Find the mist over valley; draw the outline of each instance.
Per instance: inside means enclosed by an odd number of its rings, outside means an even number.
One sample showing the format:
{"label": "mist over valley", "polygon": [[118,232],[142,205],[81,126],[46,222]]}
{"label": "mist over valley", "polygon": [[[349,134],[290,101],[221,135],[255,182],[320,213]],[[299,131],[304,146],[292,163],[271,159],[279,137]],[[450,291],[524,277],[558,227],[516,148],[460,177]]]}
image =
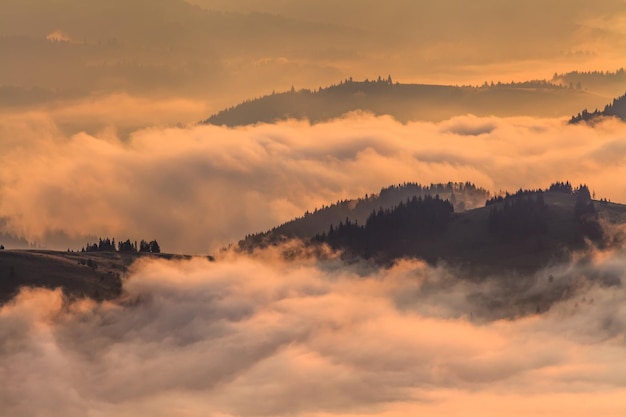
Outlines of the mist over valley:
{"label": "mist over valley", "polygon": [[626,291],[626,222],[625,3],[621,0],[546,2],[392,0],[382,3],[373,1],[183,0],[79,1],[5,0],[0,13],[0,334],[0,415],[13,417],[266,416],[332,417],[337,416],[626,416]]}

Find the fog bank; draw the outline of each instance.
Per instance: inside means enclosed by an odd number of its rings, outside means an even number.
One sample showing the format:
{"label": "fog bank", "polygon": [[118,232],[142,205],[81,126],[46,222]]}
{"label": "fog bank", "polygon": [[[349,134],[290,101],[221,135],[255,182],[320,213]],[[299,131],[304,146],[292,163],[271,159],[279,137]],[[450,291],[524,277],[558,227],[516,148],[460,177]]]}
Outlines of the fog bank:
{"label": "fog bank", "polygon": [[[423,183],[457,181],[470,181],[493,192],[548,186],[551,181],[562,180],[588,184],[597,197],[626,203],[625,124],[611,120],[596,126],[569,126],[557,119],[457,117],[440,123],[415,123],[401,124],[388,117],[376,117],[357,113],[331,122],[313,125],[296,121],[231,129],[207,126],[132,128],[131,120],[142,104],[121,98],[65,107],[50,111],[5,113],[0,123],[0,217],[6,219],[6,231],[53,249],[80,248],[87,236],[109,236],[121,239],[157,239],[165,251],[204,253],[238,240],[248,233],[262,231],[323,205],[380,191],[381,187],[408,181]],[[108,119],[114,122],[70,133],[65,128],[71,121]],[[164,113],[180,104],[153,103],[151,107]],[[149,111],[136,116],[150,124]],[[96,110],[107,117],[93,117]]]}
{"label": "fog bank", "polygon": [[[547,291],[549,285],[567,285],[571,290],[542,314],[498,315],[498,309],[485,308],[489,301],[507,300],[512,307],[522,298],[502,290],[503,277],[477,284],[460,281],[453,270],[434,269],[415,261],[404,261],[385,271],[365,266],[341,267],[333,261],[299,260],[286,264],[269,251],[255,258],[228,255],[214,263],[199,259],[179,262],[149,261],[136,263],[124,284],[125,294],[120,301],[97,304],[88,300],[67,305],[59,291],[24,290],[15,301],[0,308],[0,375],[6,383],[0,390],[0,407],[9,415],[92,416],[236,416],[300,415],[305,416],[377,415],[396,416],[411,414],[487,416],[548,414],[552,416],[621,415],[626,411],[623,398],[626,393],[626,371],[624,335],[626,295],[621,285],[607,285],[594,279],[591,272],[607,274],[621,282],[626,259],[623,252],[598,254],[591,270],[568,264],[539,273],[530,290]],[[554,281],[548,284],[547,273],[554,274]]]}

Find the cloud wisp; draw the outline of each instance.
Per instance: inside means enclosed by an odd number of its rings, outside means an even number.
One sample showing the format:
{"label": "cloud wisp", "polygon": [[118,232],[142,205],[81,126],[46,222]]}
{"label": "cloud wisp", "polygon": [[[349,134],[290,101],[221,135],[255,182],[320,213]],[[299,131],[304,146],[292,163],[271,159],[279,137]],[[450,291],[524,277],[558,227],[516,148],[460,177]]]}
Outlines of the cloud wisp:
{"label": "cloud wisp", "polygon": [[[473,284],[459,280],[453,272],[406,260],[387,270],[339,267],[331,261],[300,260],[287,264],[268,251],[257,258],[230,254],[214,263],[199,259],[188,261],[148,261],[135,264],[124,286],[126,295],[119,301],[96,304],[88,300],[67,304],[59,291],[25,290],[12,302],[0,308],[0,374],[7,383],[0,390],[0,407],[12,416],[27,416],[45,411],[49,416],[108,415],[131,416],[247,416],[294,415],[311,416],[374,415],[395,416],[411,414],[489,416],[547,413],[553,416],[620,415],[626,411],[622,398],[626,394],[624,328],[626,295],[621,285],[606,285],[588,278],[586,271],[573,264],[542,272],[555,275],[552,285],[568,281],[573,292],[553,304],[548,312],[500,318],[481,307],[477,294],[496,299],[504,295],[493,280]],[[622,280],[624,253],[597,254],[594,267]]]}

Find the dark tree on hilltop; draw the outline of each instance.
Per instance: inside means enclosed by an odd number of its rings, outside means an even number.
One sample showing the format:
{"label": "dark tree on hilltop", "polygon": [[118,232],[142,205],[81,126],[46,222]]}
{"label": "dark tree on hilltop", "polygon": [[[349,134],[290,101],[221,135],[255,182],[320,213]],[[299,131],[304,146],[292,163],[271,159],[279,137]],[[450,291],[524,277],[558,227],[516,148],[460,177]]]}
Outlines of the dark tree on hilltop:
{"label": "dark tree on hilltop", "polygon": [[160,253],[160,247],[157,241],[155,240],[148,242],[141,240],[141,244],[139,247],[136,242],[131,242],[129,238],[125,241],[120,241],[116,243],[115,238],[111,239],[107,238],[99,238],[98,243],[87,243],[85,247],[82,248],[81,252],[113,252],[115,251],[129,253],[143,252],[152,253]]}
{"label": "dark tree on hilltop", "polygon": [[569,194],[573,194],[573,188],[571,184],[570,184],[568,180],[567,182],[556,182],[550,185],[550,186],[547,191],[554,192],[559,192]]}
{"label": "dark tree on hilltop", "polygon": [[538,189],[527,189],[525,190],[520,188],[518,191],[513,194],[507,192],[503,195],[491,198],[485,202],[485,206],[488,206],[506,201],[507,200],[511,199],[511,200],[523,197],[533,196],[539,193],[542,193],[542,190]]}
{"label": "dark tree on hilltop", "polygon": [[156,240],[154,240],[149,243],[150,252],[153,253],[159,253],[161,252],[160,247]]}
{"label": "dark tree on hilltop", "polygon": [[103,239],[99,239],[98,247],[98,251],[115,251],[115,247],[114,240],[114,238],[112,242],[109,238]]}
{"label": "dark tree on hilltop", "polygon": [[602,240],[604,236],[604,231],[598,220],[598,217],[588,187],[585,185],[581,185],[575,192],[575,198],[574,214],[579,224],[582,234],[586,237],[594,241],[598,242]]}
{"label": "dark tree on hilltop", "polygon": [[586,185],[581,185],[576,191],[575,195],[576,195],[575,205],[574,212],[576,217],[580,219],[582,216],[595,214],[595,208],[591,196],[589,189]]}
{"label": "dark tree on hilltop", "polygon": [[125,240],[127,241],[122,241],[118,242],[118,251],[120,252],[124,252],[128,253],[137,252],[137,247],[131,243],[130,239]]}
{"label": "dark tree on hilltop", "polygon": [[108,238],[99,238],[97,243],[87,243],[85,247],[80,251],[85,252],[112,252],[116,251],[115,239],[111,239],[107,237]]}
{"label": "dark tree on hilltop", "polygon": [[144,241],[146,240],[141,240],[139,248],[139,252],[146,253],[160,253],[160,249],[159,245],[156,240],[155,240],[148,242]]}

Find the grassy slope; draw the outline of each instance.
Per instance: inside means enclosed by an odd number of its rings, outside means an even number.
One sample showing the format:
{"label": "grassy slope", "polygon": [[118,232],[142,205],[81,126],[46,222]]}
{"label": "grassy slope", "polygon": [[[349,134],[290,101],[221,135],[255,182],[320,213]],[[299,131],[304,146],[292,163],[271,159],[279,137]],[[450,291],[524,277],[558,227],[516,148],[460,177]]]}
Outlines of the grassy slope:
{"label": "grassy slope", "polygon": [[[72,252],[62,252],[38,250],[1,250],[0,255],[0,303],[4,303],[11,298],[18,292],[20,287],[62,288],[65,294],[71,297],[88,297],[98,300],[115,298],[121,294],[121,279],[128,268],[139,256],[146,256],[170,258],[174,255],[156,254],[143,255],[112,252],[92,252],[88,253]],[[92,266],[87,265],[90,260]]]}

